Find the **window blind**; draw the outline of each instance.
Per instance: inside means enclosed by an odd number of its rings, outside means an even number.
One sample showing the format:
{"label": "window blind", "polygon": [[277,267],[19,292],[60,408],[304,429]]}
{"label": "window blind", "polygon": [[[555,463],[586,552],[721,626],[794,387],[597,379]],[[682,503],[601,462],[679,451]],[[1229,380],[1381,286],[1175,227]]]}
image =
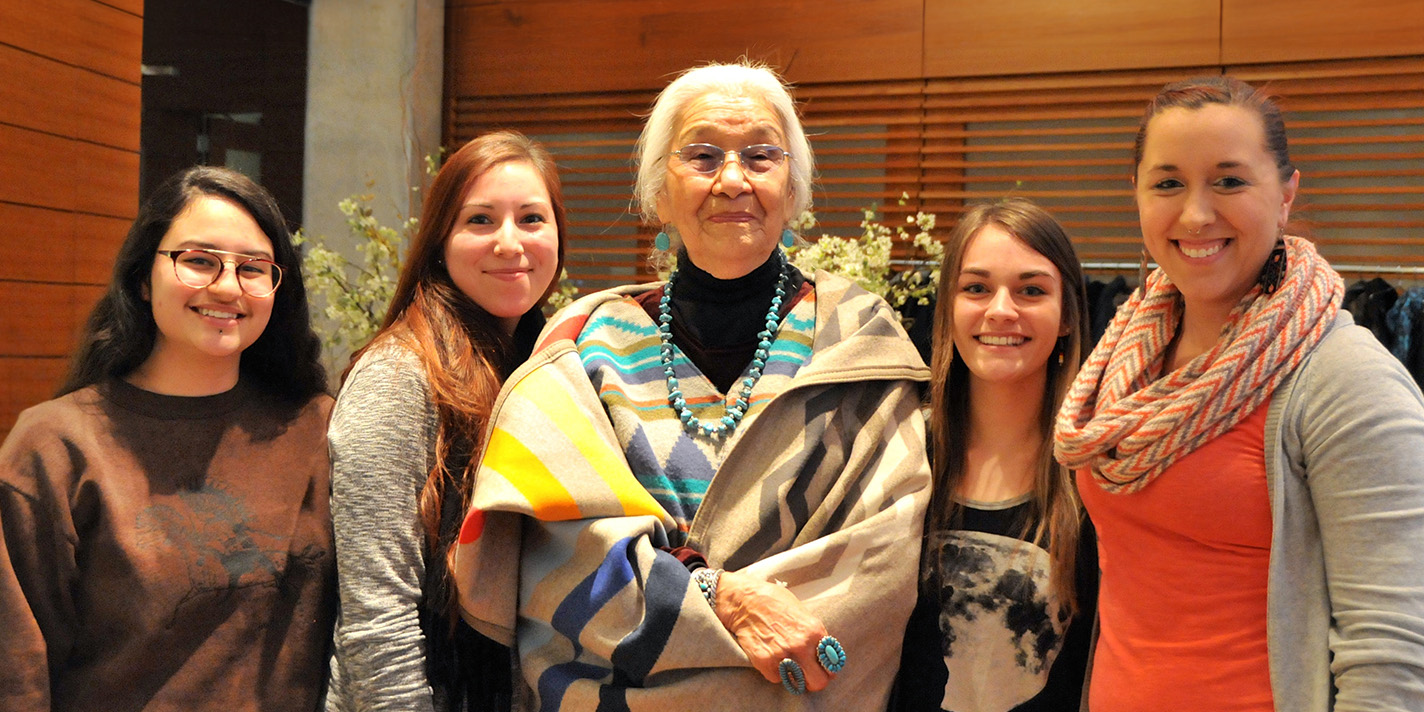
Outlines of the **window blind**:
{"label": "window blind", "polygon": [[[891,226],[920,210],[938,215],[937,236],[944,237],[967,205],[1013,195],[1032,198],[1054,213],[1072,236],[1083,260],[1104,271],[1127,270],[1137,262],[1141,243],[1131,185],[1131,144],[1146,102],[1166,83],[1192,75],[1230,73],[1276,95],[1285,111],[1293,158],[1303,175],[1292,230],[1312,238],[1341,271],[1424,270],[1424,95],[1424,57],[1007,77],[805,84],[794,88],[819,166],[813,196],[818,225],[808,234],[858,235],[863,210],[874,205]],[[559,162],[570,219],[569,273],[583,291],[656,278],[644,260],[656,228],[642,225],[632,201],[634,143],[656,90],[577,94],[450,97],[446,137],[453,146],[497,127],[518,129],[544,142]]]}

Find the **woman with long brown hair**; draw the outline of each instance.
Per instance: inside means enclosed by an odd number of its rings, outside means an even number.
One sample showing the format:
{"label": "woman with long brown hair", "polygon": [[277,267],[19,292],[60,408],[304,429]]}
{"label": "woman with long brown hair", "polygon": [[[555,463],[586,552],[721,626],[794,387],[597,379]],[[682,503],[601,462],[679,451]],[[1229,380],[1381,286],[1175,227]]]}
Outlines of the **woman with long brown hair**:
{"label": "woman with long brown hair", "polygon": [[514,132],[494,132],[471,141],[451,156],[434,180],[384,324],[374,340],[354,356],[337,402],[329,433],[333,467],[332,508],[336,534],[341,605],[334,643],[328,709],[452,710],[509,708],[509,652],[459,622],[449,564],[488,413],[505,377],[526,358],[544,319],[540,312],[563,266],[565,219],[559,179],[552,159],[541,146]]}
{"label": "woman with long brown hair", "polygon": [[25,410],[0,448],[0,685],[0,710],[270,710],[308,712],[318,705],[325,679],[324,659],[334,615],[330,592],[334,576],[325,431],[331,407],[296,250],[275,199],[251,179],[226,168],[196,166],[177,173],[149,194],[116,256],[111,282],[87,321],[67,378],[54,399]]}
{"label": "woman with long brown hair", "polygon": [[1086,663],[1095,598],[1096,559],[1091,527],[1086,524],[1069,471],[1052,460],[1053,419],[1081,361],[1089,333],[1086,297],[1079,262],[1066,232],[1049,213],[1026,199],[1010,199],[969,209],[949,237],[936,306],[931,388],[930,436],[935,483],[928,512],[919,601],[907,628],[894,710],[993,712],[1077,709]]}

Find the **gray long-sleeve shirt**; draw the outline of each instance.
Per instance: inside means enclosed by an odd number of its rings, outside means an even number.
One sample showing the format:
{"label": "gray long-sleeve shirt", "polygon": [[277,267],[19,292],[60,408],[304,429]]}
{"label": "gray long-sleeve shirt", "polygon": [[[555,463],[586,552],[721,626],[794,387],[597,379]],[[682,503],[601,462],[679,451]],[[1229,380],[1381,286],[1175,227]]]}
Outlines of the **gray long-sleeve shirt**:
{"label": "gray long-sleeve shirt", "polygon": [[335,630],[327,704],[327,711],[371,710],[434,711],[436,703],[425,672],[425,642],[418,611],[425,574],[424,535],[417,508],[418,497],[434,461],[438,417],[430,399],[428,382],[417,356],[403,347],[392,345],[372,349],[360,358],[341,389],[330,425],[329,437],[332,465],[332,510],[336,541],[340,612]]}

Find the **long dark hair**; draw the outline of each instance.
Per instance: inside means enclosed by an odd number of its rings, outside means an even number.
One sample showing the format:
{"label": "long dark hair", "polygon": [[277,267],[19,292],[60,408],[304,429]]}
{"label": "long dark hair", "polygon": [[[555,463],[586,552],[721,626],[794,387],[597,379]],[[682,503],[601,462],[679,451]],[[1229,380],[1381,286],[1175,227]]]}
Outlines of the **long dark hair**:
{"label": "long dark hair", "polygon": [[272,245],[274,261],[283,267],[283,281],[275,293],[271,317],[263,333],[240,355],[240,371],[272,393],[292,402],[302,402],[327,389],[326,373],[320,361],[320,341],[312,329],[300,258],[276,202],[266,190],[240,173],[225,168],[198,166],[183,170],[164,181],[144,203],[117,255],[108,289],[91,312],[66,379],[56,396],[130,373],[150,356],[158,331],[150,303],[143,298],[144,286],[149,282],[158,247],[174,220],[197,198],[207,196],[225,199],[241,207],[255,221]]}
{"label": "long dark hair", "polygon": [[[1086,292],[1079,260],[1064,229],[1048,212],[1025,198],[1011,198],[995,203],[975,206],[964,214],[947,240],[935,310],[932,363],[930,433],[934,484],[926,522],[926,535],[932,537],[955,528],[962,515],[962,505],[954,498],[964,480],[969,436],[969,369],[954,347],[954,302],[959,274],[968,245],[986,226],[996,225],[1048,259],[1059,272],[1063,294],[1061,324],[1069,332],[1058,340],[1048,362],[1048,371],[1038,425],[1043,436],[1031,500],[1033,520],[1039,523],[1035,531],[1024,533],[1049,551],[1051,562],[1050,585],[1061,602],[1076,610],[1074,569],[1083,512],[1069,471],[1052,459],[1052,435],[1055,415],[1085,356],[1090,335]],[[926,557],[921,585],[930,586],[940,578],[940,556]]]}
{"label": "long dark hair", "polygon": [[506,162],[529,163],[541,177],[549,193],[558,239],[556,276],[522,321],[516,335],[528,331],[531,322],[542,320],[540,311],[557,284],[564,262],[567,227],[560,180],[553,159],[541,145],[514,131],[498,131],[475,138],[451,155],[436,176],[426,196],[418,231],[411,244],[382,327],[369,344],[352,356],[353,365],[365,351],[391,340],[416,353],[423,365],[439,420],[433,465],[419,495],[418,514],[426,536],[427,568],[422,614],[436,617],[428,627],[428,673],[458,696],[461,684],[478,684],[438,651],[447,649],[441,635],[453,634],[459,619],[453,556],[460,519],[469,497],[482,431],[503,381],[518,364],[519,355],[513,339],[502,331],[497,320],[455,286],[442,256],[455,226],[465,193],[486,172]]}

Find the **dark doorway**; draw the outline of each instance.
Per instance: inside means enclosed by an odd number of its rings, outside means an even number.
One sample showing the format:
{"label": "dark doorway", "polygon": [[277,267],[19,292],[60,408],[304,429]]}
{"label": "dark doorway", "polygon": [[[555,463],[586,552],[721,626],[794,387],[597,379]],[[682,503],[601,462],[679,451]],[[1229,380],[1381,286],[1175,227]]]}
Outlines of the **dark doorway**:
{"label": "dark doorway", "polygon": [[140,199],[170,174],[194,164],[229,166],[254,178],[273,194],[293,227],[302,216],[303,168],[309,2],[294,0],[145,0],[144,13]]}

